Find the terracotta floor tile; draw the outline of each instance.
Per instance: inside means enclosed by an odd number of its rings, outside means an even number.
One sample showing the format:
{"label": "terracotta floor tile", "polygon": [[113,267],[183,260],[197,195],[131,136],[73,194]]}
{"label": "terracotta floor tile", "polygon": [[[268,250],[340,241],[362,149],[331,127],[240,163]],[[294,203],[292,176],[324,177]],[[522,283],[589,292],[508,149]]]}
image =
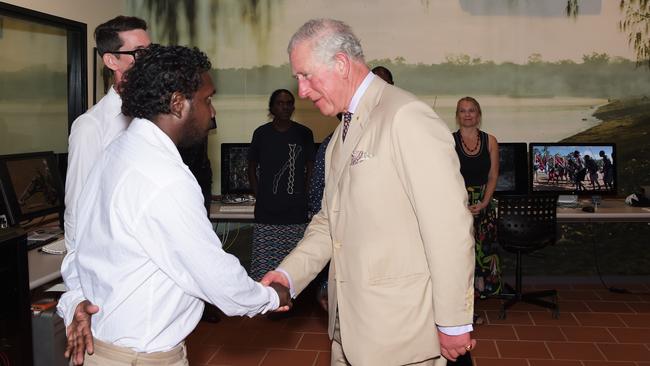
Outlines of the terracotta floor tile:
{"label": "terracotta floor tile", "polygon": [[487,299],[475,299],[474,304],[475,310],[499,310],[503,301],[499,299],[489,298]]}
{"label": "terracotta floor tile", "polygon": [[331,353],[329,352],[319,352],[317,359],[314,365],[315,366],[330,366],[331,364]]}
{"label": "terracotta floor tile", "polygon": [[585,326],[594,326],[617,327],[621,327],[626,326],[616,314],[600,313],[572,313],[577,319],[580,325]]}
{"label": "terracotta floor tile", "polygon": [[572,312],[588,312],[592,311],[587,307],[585,301],[579,300],[559,300],[558,305],[561,313]]}
{"label": "terracotta floor tile", "polygon": [[212,333],[204,339],[203,344],[209,346],[220,346],[222,345],[234,347],[244,347],[251,346],[251,341],[260,331],[239,329],[238,331],[225,332],[222,330],[217,331],[219,332]]}
{"label": "terracotta floor tile", "polygon": [[496,341],[497,348],[500,356],[504,358],[525,358],[548,359],[552,358],[543,342],[531,341]]}
{"label": "terracotta floor tile", "polygon": [[499,313],[498,311],[486,311],[488,324],[510,324],[531,325],[533,324],[532,320],[528,312],[507,311],[506,315],[506,319],[498,319]]}
{"label": "terracotta floor tile", "polygon": [[558,318],[553,318],[550,312],[543,313],[537,312],[531,312],[530,315],[533,320],[535,325],[554,325],[558,326],[567,325],[578,325],[578,323],[572,312],[563,312],[560,308],[560,313]]}
{"label": "terracotta floor tile", "polygon": [[579,361],[557,360],[529,360],[529,362],[530,366],[582,366],[582,363]]}
{"label": "terracotta floor tile", "polygon": [[563,290],[557,293],[560,300],[587,300],[596,301],[601,299],[597,296],[596,292],[592,290]]}
{"label": "terracotta floor tile", "polygon": [[565,335],[568,341],[577,342],[615,342],[614,338],[606,328],[602,327],[580,327],[564,326],[560,328]]}
{"label": "terracotta floor tile", "polygon": [[[244,348],[222,347],[210,361],[207,365],[212,365],[247,366],[258,366],[265,356],[267,352],[266,350],[259,348]],[[193,365],[191,361],[189,365]]]}
{"label": "terracotta floor tile", "polygon": [[328,324],[327,323],[327,319],[322,318],[306,317],[296,317],[288,319],[287,324],[286,330],[296,332],[324,333],[327,333]]}
{"label": "terracotta floor tile", "polygon": [[268,331],[273,331],[278,332],[286,329],[287,325],[287,320],[272,320],[264,316],[257,316],[249,319],[244,319],[241,323],[241,328],[249,330]]}
{"label": "terracotta floor tile", "polygon": [[477,358],[473,360],[476,366],[530,366],[526,359],[511,359],[489,358]]}
{"label": "terracotta floor tile", "polygon": [[619,318],[629,327],[633,327],[650,328],[650,314],[618,314]]}
{"label": "terracotta floor tile", "polygon": [[472,359],[479,358],[498,358],[499,356],[496,346],[495,342],[491,340],[478,340],[476,348],[472,352]]}
{"label": "terracotta floor tile", "polygon": [[287,349],[295,349],[303,336],[303,333],[291,332],[286,331],[276,332],[263,331],[259,333],[252,338],[251,344],[264,348]]}
{"label": "terracotta floor tile", "polygon": [[637,313],[650,313],[650,302],[639,302],[637,303],[628,303],[628,307],[629,306]]}
{"label": "terracotta floor tile", "polygon": [[632,313],[634,312],[627,304],[622,302],[608,301],[586,301],[587,306],[594,312],[617,313]]}
{"label": "terracotta floor tile", "polygon": [[643,300],[640,295],[624,293],[615,293],[610,291],[604,290],[595,290],[596,294],[601,300],[610,301],[633,302],[638,302]]}
{"label": "terracotta floor tile", "polygon": [[609,328],[609,330],[614,336],[619,343],[650,343],[650,328]]}
{"label": "terracotta floor tile", "polygon": [[319,333],[304,333],[297,347],[299,349],[310,350],[327,351],[331,351],[331,341],[327,334]]}
{"label": "terracotta floor tile", "polygon": [[498,339],[503,340],[518,340],[517,336],[514,331],[513,326],[509,325],[497,325],[486,324],[479,326],[475,326],[472,334],[475,339],[479,339],[494,340]]}
{"label": "terracotta floor tile", "polygon": [[574,283],[573,288],[577,290],[603,290],[603,285],[599,283],[589,283],[587,284],[575,284]]}
{"label": "terracotta floor tile", "polygon": [[548,341],[565,341],[566,338],[558,326],[523,326],[515,325],[514,328],[519,340]]}
{"label": "terracotta floor tile", "polygon": [[552,342],[547,342],[547,345],[552,354],[554,359],[575,360],[603,360],[605,359],[595,344],[591,343],[563,342],[564,343]]}
{"label": "terracotta floor tile", "polygon": [[650,351],[647,346],[638,344],[624,344],[602,343],[598,343],[597,345],[609,360],[616,361],[646,361],[650,360]]}
{"label": "terracotta floor tile", "polygon": [[219,349],[218,347],[196,346],[187,345],[188,360],[191,365],[198,364],[207,364],[213,357],[217,353]]}
{"label": "terracotta floor tile", "polygon": [[283,350],[282,350],[271,350],[267,355],[259,366],[312,366],[318,356],[318,352],[312,351]]}
{"label": "terracotta floor tile", "polygon": [[[583,362],[584,366],[635,366],[635,363],[631,362],[622,362],[602,361],[585,361]],[[640,364],[636,364],[637,366],[641,366]]]}

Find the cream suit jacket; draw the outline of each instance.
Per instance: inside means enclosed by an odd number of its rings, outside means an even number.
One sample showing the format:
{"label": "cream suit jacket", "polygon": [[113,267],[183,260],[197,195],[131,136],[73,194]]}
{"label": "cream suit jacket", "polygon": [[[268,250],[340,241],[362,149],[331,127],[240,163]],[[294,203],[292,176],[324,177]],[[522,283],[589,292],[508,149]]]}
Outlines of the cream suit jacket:
{"label": "cream suit jacket", "polygon": [[344,144],[341,139],[341,125],[336,129],[326,152],[326,182],[322,208],[309,225],[303,239],[279,266],[290,275],[296,293],[301,292],[330,259],[329,288],[329,333],[332,338],[335,317],[338,311],[343,350],[351,365],[402,365],[432,358],[440,354],[436,325],[455,326],[472,323],[473,307],[474,242],[472,235],[472,217],[467,208],[467,196],[451,134],[448,128],[432,109],[412,95],[375,77],[362,97],[353,118]]}

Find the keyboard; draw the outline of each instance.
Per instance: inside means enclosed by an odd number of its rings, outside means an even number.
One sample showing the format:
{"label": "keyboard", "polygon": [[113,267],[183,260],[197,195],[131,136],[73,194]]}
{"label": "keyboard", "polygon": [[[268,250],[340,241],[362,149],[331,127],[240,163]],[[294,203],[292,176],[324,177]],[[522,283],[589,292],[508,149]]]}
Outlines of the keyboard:
{"label": "keyboard", "polygon": [[65,254],[67,251],[65,245],[65,241],[62,237],[61,239],[41,247],[41,251],[45,253],[52,254]]}
{"label": "keyboard", "polygon": [[237,213],[253,213],[254,211],[255,206],[250,204],[228,204],[226,205],[221,205],[219,210],[220,212]]}

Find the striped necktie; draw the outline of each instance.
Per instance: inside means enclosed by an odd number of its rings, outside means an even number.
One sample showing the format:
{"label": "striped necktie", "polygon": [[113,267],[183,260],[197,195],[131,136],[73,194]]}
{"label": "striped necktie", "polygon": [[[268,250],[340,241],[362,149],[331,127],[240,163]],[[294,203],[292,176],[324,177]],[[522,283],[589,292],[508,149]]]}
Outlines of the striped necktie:
{"label": "striped necktie", "polygon": [[343,119],[343,125],[342,138],[344,142],[349,128],[349,126],[351,121],[352,113],[346,112],[343,114],[342,121]]}

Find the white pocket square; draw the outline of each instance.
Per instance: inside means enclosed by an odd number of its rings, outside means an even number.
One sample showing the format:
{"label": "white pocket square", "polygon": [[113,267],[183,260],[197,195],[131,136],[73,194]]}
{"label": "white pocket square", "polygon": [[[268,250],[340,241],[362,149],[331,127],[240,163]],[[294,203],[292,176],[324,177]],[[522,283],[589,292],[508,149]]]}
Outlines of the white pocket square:
{"label": "white pocket square", "polygon": [[373,155],[368,153],[364,151],[357,151],[359,150],[352,152],[352,156],[350,165],[353,166],[360,163],[373,157]]}

